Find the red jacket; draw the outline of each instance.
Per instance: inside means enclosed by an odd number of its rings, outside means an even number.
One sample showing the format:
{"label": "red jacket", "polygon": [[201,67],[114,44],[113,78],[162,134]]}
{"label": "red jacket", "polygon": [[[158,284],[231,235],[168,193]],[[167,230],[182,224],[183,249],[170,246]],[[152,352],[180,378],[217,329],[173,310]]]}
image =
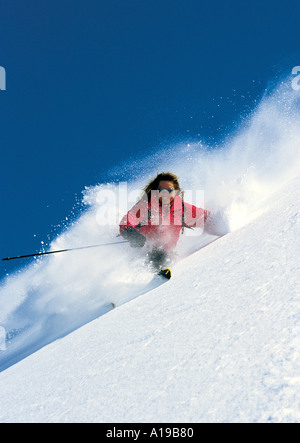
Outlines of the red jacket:
{"label": "red jacket", "polygon": [[165,206],[153,199],[149,202],[146,200],[140,200],[122,219],[120,223],[120,234],[122,234],[123,230],[128,227],[136,228],[140,234],[144,235],[147,239],[147,243],[154,247],[161,247],[169,252],[176,247],[181,231],[183,227],[199,227],[203,228],[205,222],[210,212],[182,201],[181,196],[176,196],[170,205]]}

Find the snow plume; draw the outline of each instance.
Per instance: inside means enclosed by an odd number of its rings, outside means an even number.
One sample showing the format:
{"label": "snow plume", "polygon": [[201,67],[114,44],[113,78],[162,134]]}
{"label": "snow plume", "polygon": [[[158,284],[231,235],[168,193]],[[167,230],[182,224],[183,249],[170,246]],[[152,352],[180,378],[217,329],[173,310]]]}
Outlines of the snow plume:
{"label": "snow plume", "polygon": [[[111,174],[118,175],[118,183],[102,184],[85,190],[83,199],[86,209],[78,219],[51,243],[50,249],[55,250],[118,241],[118,222],[126,210],[135,203],[143,185],[159,171],[171,171],[177,174],[188,201],[195,203],[196,190],[204,200],[203,205],[214,213],[227,225],[226,230],[235,230],[250,222],[271,206],[279,188],[299,174],[300,144],[300,94],[291,87],[291,81],[286,81],[270,94],[263,97],[261,102],[251,115],[243,119],[239,129],[218,145],[211,147],[202,142],[183,143],[167,147],[133,163],[116,168]],[[6,335],[5,343],[1,340],[0,359],[0,371],[48,343],[66,334],[106,312],[110,301],[120,304],[146,291],[151,281],[151,274],[143,265],[142,252],[128,248],[127,243],[48,256],[37,260],[22,271],[5,279],[0,285],[0,328]],[[190,238],[183,236],[179,242],[183,243]]]}
{"label": "snow plume", "polygon": [[299,174],[300,168],[300,91],[295,91],[292,87],[292,79],[289,78],[270,93],[266,93],[259,104],[250,115],[242,118],[239,127],[235,130],[224,140],[213,146],[208,145],[204,142],[187,142],[165,147],[139,162],[117,168],[113,173],[120,175],[124,169],[127,176],[138,176],[133,187],[139,187],[159,171],[171,171],[179,175],[182,188],[190,191],[187,195],[192,195],[192,190],[203,190],[205,207],[213,211],[220,211],[228,217],[229,229],[234,230],[248,223],[263,212],[269,198],[273,196],[279,188]]}

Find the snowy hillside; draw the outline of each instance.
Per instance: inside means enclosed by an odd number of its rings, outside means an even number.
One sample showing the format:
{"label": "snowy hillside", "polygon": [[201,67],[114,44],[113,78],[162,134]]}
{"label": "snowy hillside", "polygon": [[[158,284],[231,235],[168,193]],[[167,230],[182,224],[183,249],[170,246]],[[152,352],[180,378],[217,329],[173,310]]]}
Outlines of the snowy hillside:
{"label": "snowy hillside", "polygon": [[[130,164],[118,165],[104,183],[85,189],[82,202],[83,209],[78,219],[69,222],[51,243],[43,246],[55,250],[116,242],[120,218],[136,201],[140,189],[159,170],[170,170],[179,175],[186,201],[195,204],[193,190],[203,199],[198,205],[211,211],[228,234],[204,248],[200,248],[215,237],[195,231],[196,236],[182,235],[176,250],[177,256],[171,281],[159,284],[143,264],[143,252],[122,244],[53,255],[30,261],[18,272],[8,274],[0,283],[0,422],[51,422],[78,421],[97,422],[300,422],[299,266],[300,206],[300,92],[292,89],[289,80],[264,98],[237,130],[213,148],[203,141],[184,143],[158,150]],[[117,304],[117,309],[110,310],[110,302]]]}
{"label": "snowy hillside", "polygon": [[27,421],[60,422],[68,421],[113,422],[300,422],[300,396],[299,291],[300,181],[298,177],[282,188],[266,205],[267,211],[252,222],[178,263],[171,281],[129,302],[86,325],[60,340],[54,342],[1,373],[0,378],[1,405],[0,410],[0,422]]}

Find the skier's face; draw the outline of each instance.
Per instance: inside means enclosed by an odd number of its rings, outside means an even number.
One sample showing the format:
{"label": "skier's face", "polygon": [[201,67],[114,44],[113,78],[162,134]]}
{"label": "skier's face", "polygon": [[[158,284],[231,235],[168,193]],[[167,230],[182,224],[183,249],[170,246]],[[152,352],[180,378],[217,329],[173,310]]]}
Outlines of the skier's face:
{"label": "skier's face", "polygon": [[159,191],[159,199],[161,203],[165,204],[169,204],[173,201],[176,194],[176,192],[173,181],[169,181],[165,180],[167,181],[161,181],[160,180],[158,189]]}

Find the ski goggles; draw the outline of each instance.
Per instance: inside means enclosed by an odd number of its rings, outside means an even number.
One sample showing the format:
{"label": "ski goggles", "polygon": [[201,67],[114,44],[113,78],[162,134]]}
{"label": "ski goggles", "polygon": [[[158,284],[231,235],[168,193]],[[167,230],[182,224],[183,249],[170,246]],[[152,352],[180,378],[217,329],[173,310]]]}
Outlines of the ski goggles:
{"label": "ski goggles", "polygon": [[163,188],[159,187],[158,189],[159,193],[162,192],[167,192],[171,194],[172,192],[176,192],[176,189],[170,188]]}

